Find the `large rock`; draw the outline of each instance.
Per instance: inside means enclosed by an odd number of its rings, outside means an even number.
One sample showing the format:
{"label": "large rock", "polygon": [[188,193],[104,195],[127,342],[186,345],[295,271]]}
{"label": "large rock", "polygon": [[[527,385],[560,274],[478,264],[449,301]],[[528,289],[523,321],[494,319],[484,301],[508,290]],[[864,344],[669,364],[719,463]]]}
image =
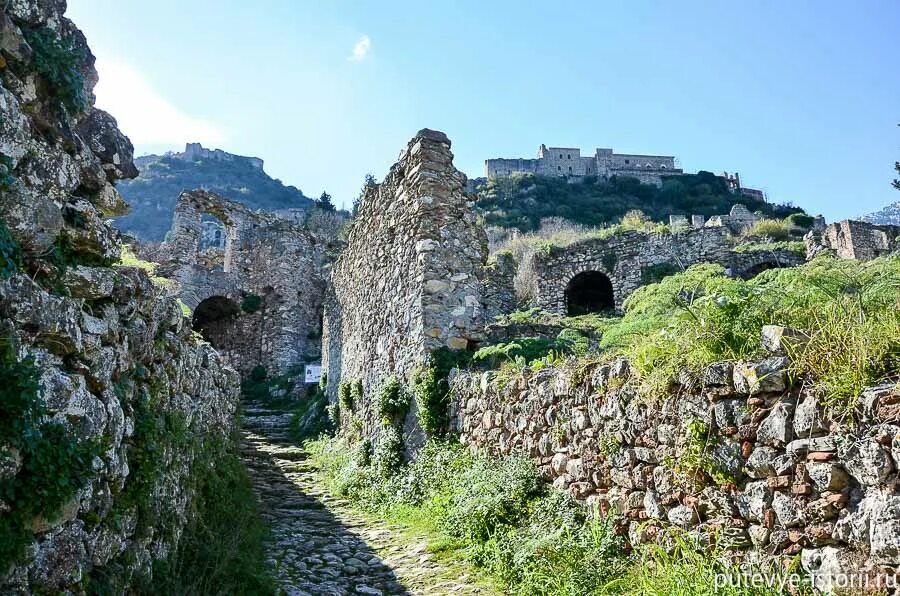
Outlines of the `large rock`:
{"label": "large rock", "polygon": [[787,357],[771,357],[758,361],[740,361],[735,364],[733,372],[734,387],[738,392],[752,394],[763,392],[776,392],[783,391],[786,387],[786,377]]}
{"label": "large rock", "polygon": [[880,445],[872,439],[865,439],[849,444],[839,451],[841,458],[848,473],[856,479],[861,485],[876,486],[884,482],[893,470],[893,463],[890,454]]}
{"label": "large rock", "polygon": [[793,437],[793,429],[791,424],[794,407],[792,403],[786,401],[782,401],[775,404],[767,417],[762,421],[757,430],[756,436],[758,442],[769,445],[777,445],[782,446],[790,442]]}

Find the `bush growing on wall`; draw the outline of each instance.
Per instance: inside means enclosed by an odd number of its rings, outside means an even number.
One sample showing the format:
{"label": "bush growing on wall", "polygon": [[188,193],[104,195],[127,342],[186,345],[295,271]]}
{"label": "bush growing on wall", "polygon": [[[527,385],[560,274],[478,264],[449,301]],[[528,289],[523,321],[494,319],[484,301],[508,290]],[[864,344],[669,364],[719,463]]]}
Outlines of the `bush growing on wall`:
{"label": "bush growing on wall", "polygon": [[261,308],[262,302],[262,297],[254,294],[249,294],[242,299],[241,306],[241,310],[248,314],[257,312]]}
{"label": "bush growing on wall", "polygon": [[60,105],[73,114],[84,110],[88,103],[84,88],[84,78],[78,68],[78,63],[84,56],[75,49],[71,39],[62,39],[52,30],[46,27],[35,29],[24,29],[23,34],[33,52],[32,57],[35,68],[47,83],[54,98],[59,101]]}
{"label": "bush growing on wall", "polygon": [[385,424],[392,424],[402,420],[406,415],[409,409],[410,404],[408,395],[404,390],[398,378],[392,375],[386,379],[376,395],[376,399],[375,408],[376,412]]}

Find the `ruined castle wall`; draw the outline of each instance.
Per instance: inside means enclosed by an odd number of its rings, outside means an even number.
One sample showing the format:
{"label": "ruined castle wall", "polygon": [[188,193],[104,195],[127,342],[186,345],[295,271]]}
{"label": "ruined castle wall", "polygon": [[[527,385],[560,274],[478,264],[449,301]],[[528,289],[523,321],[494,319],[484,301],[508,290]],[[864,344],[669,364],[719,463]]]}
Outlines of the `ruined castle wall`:
{"label": "ruined castle wall", "polygon": [[621,309],[625,298],[647,281],[644,272],[653,267],[665,264],[681,269],[700,262],[727,262],[730,251],[726,243],[726,231],[721,228],[705,228],[675,233],[648,234],[636,232],[626,232],[601,240],[587,240],[565,247],[553,247],[548,252],[536,254],[530,266],[535,270],[530,277],[536,280],[536,286],[533,290],[533,304],[550,312],[566,314],[566,289],[570,280],[580,273],[595,271],[606,275],[612,283],[616,310]]}
{"label": "ruined castle wall", "polygon": [[[208,345],[196,342],[178,304],[140,268],[109,266],[120,257],[120,235],[102,219],[125,208],[113,184],[118,179],[136,176],[131,145],[111,116],[93,107],[92,88],[97,79],[92,56],[80,31],[63,14],[65,1],[8,2],[0,11],[0,55],[4,67],[0,92],[0,148],[5,174],[0,190],[0,230],[4,249],[0,274],[0,372],[5,390],[15,390],[15,401],[4,394],[3,438],[0,442],[0,514],[3,530],[0,592],[7,594],[81,593],[104,589],[104,580],[126,592],[135,573],[148,573],[154,560],[163,559],[174,550],[191,513],[196,490],[193,471],[199,459],[210,458],[209,444],[231,436],[238,397],[238,377]],[[83,80],[85,101],[70,87],[71,101],[63,102],[40,75],[22,31],[35,31],[70,41],[82,56],[69,73],[73,81]],[[162,424],[158,434],[147,429]],[[216,465],[214,457],[202,465]]]}
{"label": "ruined castle wall", "polygon": [[[486,256],[486,237],[476,222],[472,199],[464,194],[465,176],[453,167],[449,141],[443,133],[421,130],[408,144],[382,183],[368,188],[344,250],[331,271],[331,297],[326,302],[324,331],[323,365],[328,374],[328,394],[334,399],[340,381],[363,381],[364,399],[357,409],[371,435],[381,426],[370,407],[371,398],[388,376],[394,375],[407,382],[413,369],[425,362],[430,351],[443,347],[462,350],[479,338],[483,327],[482,269]],[[414,434],[414,411],[407,423],[407,434]]]}
{"label": "ruined castle wall", "polygon": [[715,536],[720,545],[756,562],[799,555],[806,572],[833,573],[884,569],[895,572],[900,558],[900,495],[896,490],[900,460],[900,394],[894,383],[868,389],[862,393],[856,425],[831,419],[813,395],[787,388],[784,356],[776,354],[762,361],[714,364],[698,380],[687,376],[661,400],[639,394],[626,360],[582,370],[546,369],[499,384],[491,373],[460,373],[452,380],[453,416],[461,441],[477,451],[493,455],[522,454],[534,460],[548,479],[601,512],[613,514],[633,545],[666,540],[670,525],[700,536]]}
{"label": "ruined castle wall", "polygon": [[682,270],[697,263],[709,262],[721,264],[729,274],[741,277],[751,277],[763,269],[796,266],[805,261],[804,257],[787,250],[744,252],[733,251],[727,241],[728,233],[723,225],[674,232],[654,233],[627,232],[598,240],[586,240],[564,247],[554,247],[545,252],[538,252],[530,262],[522,265],[532,270],[525,278],[533,280],[532,305],[554,313],[567,315],[567,289],[571,280],[581,273],[600,272],[611,281],[615,310],[621,310],[625,299],[639,287],[658,280],[660,275]]}
{"label": "ruined castle wall", "polygon": [[847,259],[868,260],[900,250],[900,226],[882,225],[871,224],[866,222],[849,220],[829,224],[820,234],[813,234],[815,246],[813,250],[824,248],[832,250],[841,258]]}
{"label": "ruined castle wall", "polygon": [[[172,262],[168,264],[178,282],[178,294],[189,308],[197,309],[203,301],[217,297],[226,298],[239,308],[247,297],[258,297],[262,302],[251,312],[238,308],[235,314],[215,325],[214,344],[235,368],[245,375],[256,365],[263,365],[272,373],[282,373],[305,362],[316,360],[320,347],[320,331],[324,283],[321,273],[325,247],[302,228],[271,214],[253,212],[242,205],[206,191],[198,190],[181,194],[177,203],[170,238]],[[226,237],[222,262],[203,260],[206,251],[201,251],[202,219],[205,214],[215,216],[223,223]]]}

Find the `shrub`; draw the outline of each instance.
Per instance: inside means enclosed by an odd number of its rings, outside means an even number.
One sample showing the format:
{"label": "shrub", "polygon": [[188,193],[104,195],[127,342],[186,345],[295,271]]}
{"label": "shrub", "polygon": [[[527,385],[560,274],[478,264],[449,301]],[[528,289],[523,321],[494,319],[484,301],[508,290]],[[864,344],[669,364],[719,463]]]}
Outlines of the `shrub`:
{"label": "shrub", "polygon": [[353,393],[352,389],[353,385],[352,381],[340,381],[338,388],[338,401],[341,410],[351,413],[354,405],[353,400]]}
{"label": "shrub", "polygon": [[399,470],[403,462],[403,453],[404,449],[401,431],[397,428],[393,426],[384,426],[379,436],[372,458],[372,462],[379,475],[383,478],[387,478],[391,476]]}
{"label": "shrub", "polygon": [[673,264],[668,262],[667,262],[646,266],[641,271],[641,280],[642,284],[657,283],[665,277],[671,275],[680,271],[680,268]]}
{"label": "shrub", "polygon": [[84,110],[88,104],[83,75],[79,69],[79,62],[84,59],[83,54],[76,49],[71,39],[62,39],[52,30],[46,27],[35,29],[25,29],[22,33],[33,52],[32,57],[34,67],[47,84],[52,95],[60,105],[71,113],[78,113]]}
{"label": "shrub", "polygon": [[251,371],[250,375],[250,379],[254,381],[259,382],[264,381],[267,377],[267,371],[265,366],[261,365],[256,365]]}
{"label": "shrub", "polygon": [[241,310],[246,313],[255,313],[261,308],[262,302],[262,297],[254,294],[249,294],[243,298],[240,306]]}
{"label": "shrub", "polygon": [[763,237],[775,241],[787,241],[790,237],[790,226],[785,222],[780,220],[768,219],[761,219],[756,222],[741,235],[744,236]]}
{"label": "shrub", "polygon": [[404,391],[400,382],[397,377],[392,375],[385,380],[376,395],[375,406],[375,411],[385,424],[391,424],[405,417],[409,409],[410,403],[408,394]]}
{"label": "shrub", "polygon": [[795,213],[788,216],[784,220],[786,224],[804,229],[810,229],[814,223],[814,219],[813,217],[803,213]]}
{"label": "shrub", "polygon": [[450,405],[448,376],[451,370],[464,365],[469,362],[472,356],[469,352],[451,350],[447,348],[441,348],[431,353],[428,364],[414,372],[412,382],[417,408],[417,418],[421,427],[428,435],[437,437],[445,433],[449,424],[448,410]]}

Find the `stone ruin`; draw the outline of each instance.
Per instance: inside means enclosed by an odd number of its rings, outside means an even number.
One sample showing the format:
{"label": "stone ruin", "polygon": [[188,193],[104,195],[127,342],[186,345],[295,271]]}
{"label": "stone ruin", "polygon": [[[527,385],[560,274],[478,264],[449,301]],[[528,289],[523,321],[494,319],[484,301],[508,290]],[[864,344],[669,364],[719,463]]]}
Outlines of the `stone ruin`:
{"label": "stone ruin", "polygon": [[[322,270],[327,246],[317,240],[305,229],[273,214],[252,211],[241,204],[202,189],[183,193],[178,200],[168,243],[168,260],[161,269],[177,282],[177,294],[193,314],[193,325],[226,359],[232,366],[246,376],[255,365],[264,365],[270,372],[283,373],[300,364],[317,360],[320,351],[321,319],[324,284]],[[209,228],[209,215],[220,222],[224,237],[221,242],[204,248],[203,235]]]}
{"label": "stone ruin", "polygon": [[[477,223],[473,202],[463,191],[467,177],[453,166],[449,139],[441,132],[423,129],[408,144],[381,184],[368,187],[344,250],[333,265],[324,314],[323,345],[323,370],[327,375],[327,391],[333,400],[340,381],[362,381],[363,392],[362,409],[368,435],[378,431],[378,419],[369,406],[373,395],[390,375],[407,381],[414,368],[427,360],[431,351],[442,347],[465,350],[479,342],[484,324],[483,267],[487,254],[486,235]],[[409,414],[407,430],[413,432],[414,411]],[[416,444],[415,436],[407,444]]]}
{"label": "stone ruin", "polygon": [[808,255],[813,256],[823,251],[833,251],[838,257],[846,259],[869,260],[894,252],[900,251],[900,226],[892,225],[878,225],[862,221],[844,220],[826,226],[821,230],[814,230],[805,237]]}
{"label": "stone ruin", "polygon": [[527,279],[532,280],[530,305],[561,315],[574,315],[606,311],[620,311],[626,298],[640,286],[659,280],[662,276],[683,270],[696,263],[711,262],[723,265],[729,275],[748,279],[767,269],[794,266],[804,263],[805,258],[792,251],[781,249],[746,252],[738,252],[731,249],[727,241],[727,233],[724,227],[705,227],[676,233],[654,233],[626,232],[603,239],[587,239],[565,247],[555,247],[536,253],[530,261],[519,266],[529,268]]}

